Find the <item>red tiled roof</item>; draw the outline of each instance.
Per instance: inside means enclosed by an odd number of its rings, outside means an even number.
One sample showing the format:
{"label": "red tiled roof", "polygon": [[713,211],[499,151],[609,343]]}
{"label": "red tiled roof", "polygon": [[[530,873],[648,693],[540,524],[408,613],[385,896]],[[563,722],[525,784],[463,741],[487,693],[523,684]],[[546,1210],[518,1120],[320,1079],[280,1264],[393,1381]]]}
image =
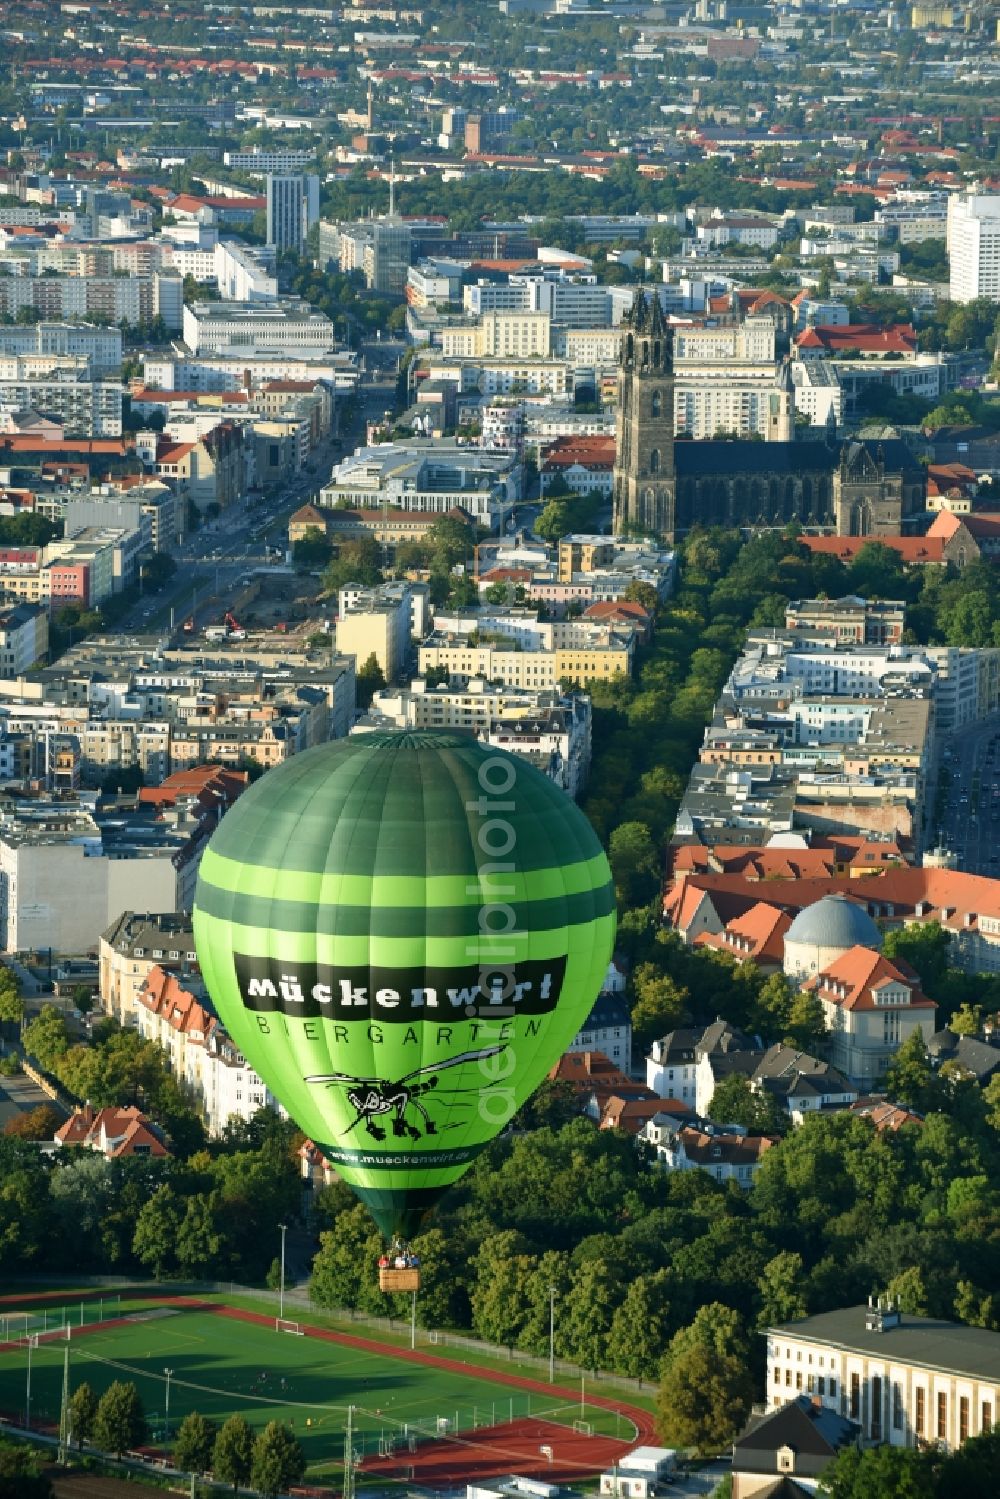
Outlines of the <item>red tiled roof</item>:
{"label": "red tiled roof", "polygon": [[150,1127],[148,1119],[137,1107],[119,1108],[107,1108],[96,1111],[89,1104],[77,1111],[56,1133],[54,1139],[62,1145],[100,1150],[111,1159],[140,1154],[161,1157],[168,1155],[166,1147]]}
{"label": "red tiled roof", "polygon": [[176,975],[155,964],[150,970],[137,997],[143,1008],[158,1016],[175,1032],[189,1036],[198,1041],[204,1041],[216,1027],[218,1021],[192,993],[183,987]]}
{"label": "red tiled roof", "polygon": [[759,902],[745,913],[728,923],[721,934],[701,934],[694,945],[706,945],[748,961],[782,963],[784,949],[784,937],[792,922],[792,918],[779,908],[764,902]]}
{"label": "red tiled roof", "polygon": [[142,787],[139,792],[139,802],[156,806],[175,806],[179,799],[194,798],[206,807],[230,806],[249,785],[249,773],[217,765],[205,764],[176,771],[155,787]]}
{"label": "red tiled roof", "polygon": [[[896,865],[884,867],[872,873],[815,878],[796,878],[769,883],[768,902],[794,913],[830,894],[845,894],[882,916],[890,909],[894,921],[937,921],[950,930],[976,930],[981,915],[1000,922],[1000,880],[955,870]],[[664,912],[673,925],[684,929],[701,899],[709,897],[724,924],[760,900],[759,883],[739,873],[682,873],[676,877],[665,895]]]}
{"label": "red tiled roof", "polygon": [[599,470],[611,470],[614,466],[616,442],[614,436],[602,436],[597,435],[579,437],[565,436],[555,439],[544,451],[542,457],[542,468],[564,468],[576,465]]}
{"label": "red tiled roof", "polygon": [[657,1114],[671,1111],[666,1108],[664,1100],[644,1089],[643,1096],[623,1096],[615,1094],[608,1098],[602,1109],[599,1124],[600,1129],[618,1128],[632,1135],[638,1135],[647,1122]]}
{"label": "red tiled roof", "polygon": [[875,996],[876,992],[890,986],[902,985],[908,992],[907,1008],[936,1010],[936,1003],[924,995],[919,986],[916,974],[906,963],[894,963],[880,953],[863,946],[854,946],[802,987],[814,990],[820,998],[848,1011],[875,1010],[881,1007]]}
{"label": "red tiled roof", "polygon": [[846,325],[816,325],[807,329],[794,340],[799,348],[821,347],[832,353],[856,349],[862,354],[884,354],[889,353],[912,354],[916,352],[918,338],[911,324],[897,324],[883,328],[875,324],[850,324]]}
{"label": "red tiled roof", "polygon": [[890,1131],[894,1133],[907,1124],[923,1124],[924,1120],[922,1115],[904,1106],[878,1096],[860,1098],[849,1106],[849,1111],[870,1120],[878,1133]]}
{"label": "red tiled roof", "polygon": [[710,1135],[693,1128],[684,1127],[676,1135],[676,1143],[683,1146],[684,1153],[691,1162],[699,1166],[710,1167],[721,1164],[738,1165],[757,1165],[766,1151],[779,1142],[774,1137],[715,1133]]}
{"label": "red tiled roof", "polygon": [[631,622],[644,627],[650,623],[650,614],[642,605],[630,600],[621,599],[612,601],[601,601],[590,605],[584,612],[584,617],[598,619],[617,619]]}
{"label": "red tiled roof", "polygon": [[[935,535],[933,525],[923,537],[878,536],[877,541],[898,553],[904,563],[912,565],[944,564],[944,539],[939,535]],[[863,547],[872,541],[872,537],[820,536],[803,535],[799,539],[813,552],[838,557],[848,564]]]}

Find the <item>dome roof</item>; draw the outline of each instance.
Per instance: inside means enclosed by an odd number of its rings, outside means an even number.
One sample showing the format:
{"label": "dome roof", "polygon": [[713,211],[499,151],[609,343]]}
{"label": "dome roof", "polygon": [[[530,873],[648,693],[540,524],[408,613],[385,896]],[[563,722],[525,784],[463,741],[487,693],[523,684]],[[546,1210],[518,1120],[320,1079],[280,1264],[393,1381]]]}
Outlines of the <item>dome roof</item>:
{"label": "dome roof", "polygon": [[810,945],[815,947],[848,949],[854,946],[861,946],[876,950],[882,949],[882,935],[864,907],[842,895],[831,894],[803,909],[793,921],[785,936],[785,943]]}

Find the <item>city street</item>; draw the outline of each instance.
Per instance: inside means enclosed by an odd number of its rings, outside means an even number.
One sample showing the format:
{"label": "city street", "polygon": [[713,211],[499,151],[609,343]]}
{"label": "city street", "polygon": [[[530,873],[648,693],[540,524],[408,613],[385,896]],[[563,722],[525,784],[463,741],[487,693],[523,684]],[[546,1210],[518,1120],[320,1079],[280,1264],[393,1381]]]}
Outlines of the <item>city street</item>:
{"label": "city street", "polygon": [[313,456],[312,473],[303,473],[277,494],[249,496],[215,519],[204,523],[173,551],[179,570],[163,588],[142,598],[118,626],[121,631],[154,632],[179,628],[191,614],[199,626],[220,622],[226,606],[253,570],[285,560],[288,517],[317,494],[338,458],[364,441],[366,421],[379,417],[395,404],[395,371],[371,383],[359,384],[357,406],[352,416],[342,420],[339,439],[323,444]]}
{"label": "city street", "polygon": [[945,848],[957,855],[958,867],[971,873],[1000,877],[1000,715],[996,715],[943,741],[940,760],[946,786],[939,840]]}

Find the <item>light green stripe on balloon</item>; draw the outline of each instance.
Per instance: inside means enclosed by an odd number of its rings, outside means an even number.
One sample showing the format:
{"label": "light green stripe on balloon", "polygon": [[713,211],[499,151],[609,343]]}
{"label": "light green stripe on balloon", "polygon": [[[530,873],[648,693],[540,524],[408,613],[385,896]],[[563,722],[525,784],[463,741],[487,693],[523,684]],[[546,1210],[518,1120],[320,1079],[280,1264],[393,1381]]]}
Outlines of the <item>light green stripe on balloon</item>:
{"label": "light green stripe on balloon", "polygon": [[614,912],[575,927],[558,926],[547,930],[507,934],[495,943],[460,938],[417,938],[322,936],[307,932],[297,933],[244,925],[218,919],[199,908],[196,913],[199,940],[218,941],[220,950],[301,962],[409,967],[455,966],[461,969],[476,963],[503,965],[507,962],[564,955],[573,932],[614,932],[615,920]]}
{"label": "light green stripe on balloon", "polygon": [[[590,859],[563,866],[519,872],[491,871],[491,863],[503,864],[503,859],[484,854],[480,879],[463,875],[427,876],[420,881],[411,876],[345,874],[332,869],[322,873],[242,863],[218,854],[209,846],[201,861],[200,878],[220,888],[250,896],[272,897],[303,902],[384,907],[438,907],[553,898],[602,886],[611,877],[603,851]],[[517,857],[516,844],[509,855],[513,863]]]}

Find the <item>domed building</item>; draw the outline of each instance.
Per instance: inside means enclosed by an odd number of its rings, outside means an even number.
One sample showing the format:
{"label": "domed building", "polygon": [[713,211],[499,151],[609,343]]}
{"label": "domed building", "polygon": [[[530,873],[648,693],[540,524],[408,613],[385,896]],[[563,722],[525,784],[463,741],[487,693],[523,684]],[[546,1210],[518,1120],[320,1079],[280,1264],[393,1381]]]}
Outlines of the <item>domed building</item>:
{"label": "domed building", "polygon": [[796,916],[784,937],[783,970],[789,980],[799,983],[825,970],[852,948],[861,947],[880,952],[882,948],[882,934],[863,906],[843,895],[830,894],[804,909]]}

